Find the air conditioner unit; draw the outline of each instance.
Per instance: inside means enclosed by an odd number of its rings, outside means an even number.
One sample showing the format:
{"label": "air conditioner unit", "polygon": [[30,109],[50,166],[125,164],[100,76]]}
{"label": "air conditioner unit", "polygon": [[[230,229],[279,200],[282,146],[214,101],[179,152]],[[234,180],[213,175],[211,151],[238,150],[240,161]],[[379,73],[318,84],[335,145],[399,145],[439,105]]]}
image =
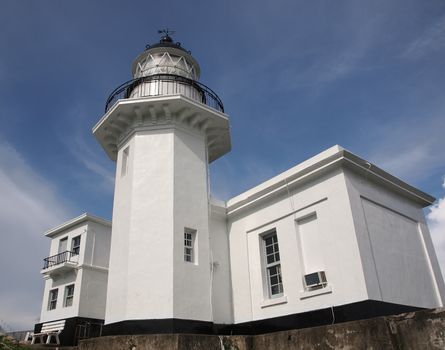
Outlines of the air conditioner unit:
{"label": "air conditioner unit", "polygon": [[305,288],[308,289],[312,289],[316,287],[324,286],[328,283],[327,282],[325,271],[320,271],[316,272],[304,275],[304,280]]}

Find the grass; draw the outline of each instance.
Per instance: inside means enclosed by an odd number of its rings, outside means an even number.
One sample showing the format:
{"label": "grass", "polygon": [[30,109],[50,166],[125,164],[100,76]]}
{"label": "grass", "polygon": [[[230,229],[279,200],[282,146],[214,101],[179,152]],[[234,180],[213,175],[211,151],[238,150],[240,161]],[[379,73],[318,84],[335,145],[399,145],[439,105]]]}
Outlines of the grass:
{"label": "grass", "polygon": [[0,335],[0,349],[11,350],[26,350],[30,349],[30,348],[20,344],[14,339],[10,337],[2,335]]}

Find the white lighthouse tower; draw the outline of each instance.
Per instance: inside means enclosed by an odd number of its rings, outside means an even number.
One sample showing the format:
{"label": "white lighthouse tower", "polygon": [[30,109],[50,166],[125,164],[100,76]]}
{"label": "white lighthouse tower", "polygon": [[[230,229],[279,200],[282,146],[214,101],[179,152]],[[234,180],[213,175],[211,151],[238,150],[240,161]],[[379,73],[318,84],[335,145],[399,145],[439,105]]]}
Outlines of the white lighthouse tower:
{"label": "white lighthouse tower", "polygon": [[217,95],[198,81],[200,74],[199,63],[180,44],[173,41],[168,32],[164,30],[164,35],[158,44],[148,46],[135,60],[132,66],[133,79],[117,88],[108,99],[105,114],[93,129],[94,134],[110,158],[116,162],[116,171],[110,259],[105,322],[107,334],[194,331],[212,326],[211,288],[211,267],[209,253],[209,196],[208,165],[231,150],[229,120]]}

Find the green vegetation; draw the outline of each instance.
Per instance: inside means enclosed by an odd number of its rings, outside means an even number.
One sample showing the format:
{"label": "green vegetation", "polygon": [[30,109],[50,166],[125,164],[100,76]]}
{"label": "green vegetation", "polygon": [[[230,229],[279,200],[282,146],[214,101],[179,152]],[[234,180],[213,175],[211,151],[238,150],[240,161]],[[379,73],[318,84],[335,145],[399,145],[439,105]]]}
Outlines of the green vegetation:
{"label": "green vegetation", "polygon": [[20,344],[14,339],[8,336],[0,335],[0,349],[15,350],[26,350],[30,349],[30,348]]}

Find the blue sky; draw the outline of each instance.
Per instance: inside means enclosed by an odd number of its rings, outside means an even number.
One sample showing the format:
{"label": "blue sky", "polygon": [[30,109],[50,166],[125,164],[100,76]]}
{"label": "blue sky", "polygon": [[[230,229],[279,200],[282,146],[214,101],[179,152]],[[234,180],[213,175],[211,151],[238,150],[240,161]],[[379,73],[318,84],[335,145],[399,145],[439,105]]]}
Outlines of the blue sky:
{"label": "blue sky", "polygon": [[[210,167],[214,195],[224,200],[246,190],[335,144],[339,144],[438,198],[444,197],[443,178],[445,171],[445,2],[436,0],[350,1],[263,1],[107,1],[3,0],[0,5],[0,218],[2,237],[0,248],[0,323],[14,329],[30,327],[39,316],[43,285],[39,272],[42,259],[48,254],[49,240],[41,235],[47,229],[86,211],[110,219],[112,207],[114,167],[92,135],[90,130],[102,115],[106,98],[114,88],[129,79],[132,60],[149,44],[158,41],[157,29],[168,27],[177,31],[175,37],[201,64],[201,80],[220,96],[231,119],[233,150]],[[445,203],[439,200],[434,208],[426,210],[441,262],[445,256]]]}

